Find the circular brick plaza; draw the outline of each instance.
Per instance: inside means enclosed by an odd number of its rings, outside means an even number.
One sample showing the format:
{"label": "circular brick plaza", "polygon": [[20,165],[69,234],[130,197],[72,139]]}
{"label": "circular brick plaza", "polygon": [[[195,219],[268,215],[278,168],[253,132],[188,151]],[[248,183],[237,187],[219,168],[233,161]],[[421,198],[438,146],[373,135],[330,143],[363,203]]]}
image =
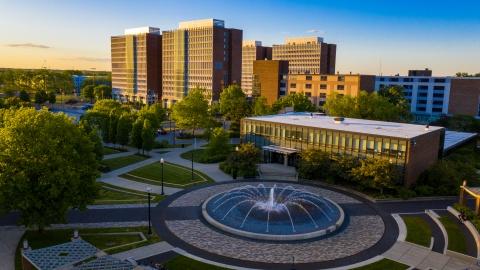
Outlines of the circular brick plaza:
{"label": "circular brick plaza", "polygon": [[267,186],[271,185],[284,186],[289,185],[321,196],[333,201],[339,205],[345,213],[345,220],[340,228],[331,234],[307,240],[280,242],[265,240],[256,240],[232,234],[218,229],[206,222],[202,215],[202,205],[204,201],[216,194],[241,186],[249,184],[255,185],[260,182],[237,181],[198,187],[183,191],[170,196],[160,204],[154,213],[152,221],[157,232],[162,238],[174,246],[196,256],[212,261],[235,266],[266,269],[292,269],[292,263],[295,269],[310,269],[329,268],[349,265],[370,259],[387,251],[394,243],[398,235],[398,229],[393,218],[380,210],[371,202],[357,195],[329,187],[323,187],[287,182],[276,182],[272,181],[262,182]]}

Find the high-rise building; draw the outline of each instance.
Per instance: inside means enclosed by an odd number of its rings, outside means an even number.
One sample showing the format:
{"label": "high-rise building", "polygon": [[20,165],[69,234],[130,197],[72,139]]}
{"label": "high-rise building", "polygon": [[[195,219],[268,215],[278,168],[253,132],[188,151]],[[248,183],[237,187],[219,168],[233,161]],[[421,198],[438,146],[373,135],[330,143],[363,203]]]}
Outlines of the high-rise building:
{"label": "high-rise building", "polygon": [[334,95],[342,95],[357,97],[361,91],[373,92],[375,85],[375,76],[371,75],[345,74],[328,75],[308,74],[293,74],[288,76],[288,93],[302,93],[308,97],[309,97],[313,104],[317,106],[323,106],[326,101],[327,97]]}
{"label": "high-rise building", "polygon": [[322,38],[318,37],[299,37],[295,38],[286,38],[285,44],[277,45],[273,45],[272,52],[272,60],[284,60],[289,61],[289,74],[335,74],[336,49],[336,45],[324,43]]}
{"label": "high-rise building", "polygon": [[224,21],[215,19],[205,19],[193,21],[180,22],[178,29],[162,32],[163,38],[162,53],[163,57],[162,68],[162,90],[164,106],[170,106],[188,94],[188,90],[197,87],[205,89],[205,96],[211,101],[218,100],[220,93],[224,87],[236,83],[240,84],[241,80],[242,30],[225,28]]}
{"label": "high-rise building", "polygon": [[271,60],[272,56],[272,47],[263,47],[261,41],[250,40],[246,41],[243,41],[242,52],[242,71],[241,86],[246,95],[250,96],[252,95],[253,79],[253,62],[256,60]]}
{"label": "high-rise building", "polygon": [[161,71],[162,59],[161,53],[162,37],[158,28],[148,27],[125,29],[124,35],[111,37],[111,53],[112,75],[112,94],[115,99],[125,102],[131,102],[152,103],[161,99],[162,81]]}
{"label": "high-rise building", "polygon": [[271,106],[278,98],[285,95],[287,90],[286,84],[287,84],[288,69],[289,61],[273,60],[255,60],[253,64],[253,90],[254,95],[258,95],[266,98],[266,103]]}

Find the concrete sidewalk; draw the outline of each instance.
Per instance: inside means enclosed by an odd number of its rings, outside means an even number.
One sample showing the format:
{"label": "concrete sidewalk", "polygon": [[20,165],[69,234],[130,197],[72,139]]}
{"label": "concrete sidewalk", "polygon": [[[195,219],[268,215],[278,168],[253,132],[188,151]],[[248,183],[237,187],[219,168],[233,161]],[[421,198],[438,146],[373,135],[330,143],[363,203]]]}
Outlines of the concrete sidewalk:
{"label": "concrete sidewalk", "polygon": [[477,264],[477,259],[472,257],[462,256],[452,256],[434,252],[425,247],[402,241],[397,241],[390,250],[383,254],[384,257],[419,269],[424,269],[453,270],[467,269],[474,270],[480,270],[480,268]]}
{"label": "concrete sidewalk", "polygon": [[[112,176],[108,177],[101,177],[98,181],[112,185],[117,186],[124,188],[141,192],[146,192],[146,188],[149,187],[152,189],[151,192],[153,194],[161,194],[161,186],[157,185],[153,185],[135,181],[133,181],[117,176]],[[183,189],[164,186],[164,191],[165,195],[171,195]]]}
{"label": "concrete sidewalk", "polygon": [[114,257],[119,259],[124,260],[128,258],[131,258],[135,260],[139,260],[153,256],[170,251],[175,247],[172,246],[164,241],[156,243],[150,245],[144,246],[123,252],[118,253],[111,255]]}
{"label": "concrete sidewalk", "polygon": [[0,270],[15,270],[15,254],[17,246],[25,231],[22,227],[0,227]]}

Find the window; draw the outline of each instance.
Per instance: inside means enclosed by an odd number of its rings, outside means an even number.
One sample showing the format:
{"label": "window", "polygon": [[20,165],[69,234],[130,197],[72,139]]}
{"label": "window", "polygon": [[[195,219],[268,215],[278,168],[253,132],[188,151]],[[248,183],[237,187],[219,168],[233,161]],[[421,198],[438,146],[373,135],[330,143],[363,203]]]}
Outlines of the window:
{"label": "window", "polygon": [[312,85],[310,84],[305,84],[305,88],[307,89],[311,89],[312,87]]}
{"label": "window", "polygon": [[344,90],[344,85],[337,85],[337,90]]}
{"label": "window", "polygon": [[389,81],[392,82],[398,82],[399,80],[399,78],[390,78]]}
{"label": "window", "polygon": [[306,78],[306,80],[310,80],[311,81],[312,80],[312,76],[311,75],[307,75]]}
{"label": "window", "polygon": [[420,92],[416,95],[419,97],[427,97],[428,95],[428,93]]}
{"label": "window", "polygon": [[378,81],[384,81],[386,79],[382,77],[378,79],[380,80]]}
{"label": "window", "polygon": [[422,78],[418,81],[423,82],[429,82],[430,81],[429,78]]}
{"label": "window", "polygon": [[433,80],[435,81],[433,82],[440,83],[444,83],[447,81],[445,79],[437,78]]}
{"label": "window", "polygon": [[342,81],[341,82],[345,81],[345,77],[343,76],[338,76],[338,81]]}
{"label": "window", "polygon": [[432,108],[432,112],[442,113],[440,112],[442,112],[442,108]]}
{"label": "window", "polygon": [[443,90],[446,88],[444,86],[436,85],[434,86],[434,90]]}
{"label": "window", "polygon": [[305,96],[307,97],[311,97],[311,92],[305,92]]}
{"label": "window", "polygon": [[418,99],[417,104],[426,104],[427,102],[427,100],[419,100]]}
{"label": "window", "polygon": [[442,93],[434,93],[433,96],[435,98],[443,98],[444,96],[444,94]]}
{"label": "window", "polygon": [[428,85],[419,85],[418,88],[420,90],[428,90]]}
{"label": "window", "polygon": [[413,78],[404,78],[403,81],[406,82],[413,82]]}
{"label": "window", "polygon": [[327,89],[327,85],[325,84],[320,84],[320,89]]}
{"label": "window", "polygon": [[319,97],[322,98],[326,98],[326,93],[319,93]]}
{"label": "window", "polygon": [[433,103],[433,105],[443,105],[443,100],[434,100]]}
{"label": "window", "polygon": [[296,83],[291,83],[290,86],[290,88],[296,88]]}
{"label": "window", "polygon": [[320,76],[320,80],[323,81],[327,81],[327,76]]}

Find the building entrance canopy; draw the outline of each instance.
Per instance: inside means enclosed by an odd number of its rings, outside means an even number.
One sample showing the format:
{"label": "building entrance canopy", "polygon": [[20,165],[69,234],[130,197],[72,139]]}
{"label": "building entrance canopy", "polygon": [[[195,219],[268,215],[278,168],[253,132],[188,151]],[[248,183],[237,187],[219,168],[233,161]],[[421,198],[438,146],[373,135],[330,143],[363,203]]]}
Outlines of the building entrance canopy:
{"label": "building entrance canopy", "polygon": [[299,150],[293,148],[279,147],[281,146],[271,145],[267,145],[269,146],[264,146],[261,148],[265,151],[273,152],[283,154],[290,155],[288,154],[293,154],[299,152]]}

